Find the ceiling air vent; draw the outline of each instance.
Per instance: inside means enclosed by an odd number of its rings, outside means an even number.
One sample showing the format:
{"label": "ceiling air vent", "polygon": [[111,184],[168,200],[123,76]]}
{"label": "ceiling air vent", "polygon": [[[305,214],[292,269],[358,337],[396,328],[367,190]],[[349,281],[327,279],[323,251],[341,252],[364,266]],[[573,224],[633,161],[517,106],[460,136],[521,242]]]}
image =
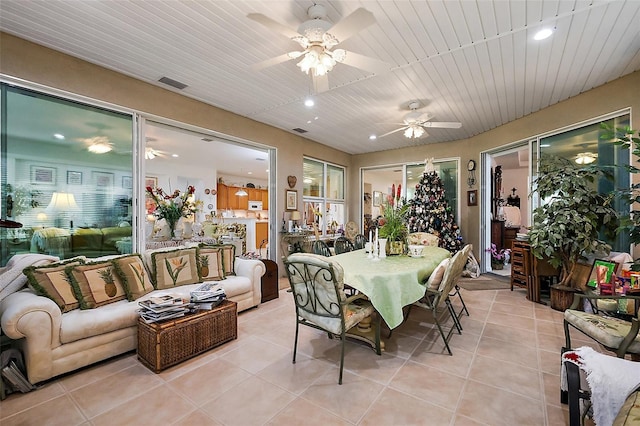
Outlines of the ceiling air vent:
{"label": "ceiling air vent", "polygon": [[300,128],[296,128],[292,129],[292,130],[302,134],[305,133],[309,132],[308,131],[304,129]]}
{"label": "ceiling air vent", "polygon": [[158,80],[158,81],[165,84],[180,90],[182,90],[188,86],[185,84],[169,78],[167,77],[163,77]]}
{"label": "ceiling air vent", "polygon": [[214,140],[210,138],[203,138],[200,140],[207,142],[211,142]]}

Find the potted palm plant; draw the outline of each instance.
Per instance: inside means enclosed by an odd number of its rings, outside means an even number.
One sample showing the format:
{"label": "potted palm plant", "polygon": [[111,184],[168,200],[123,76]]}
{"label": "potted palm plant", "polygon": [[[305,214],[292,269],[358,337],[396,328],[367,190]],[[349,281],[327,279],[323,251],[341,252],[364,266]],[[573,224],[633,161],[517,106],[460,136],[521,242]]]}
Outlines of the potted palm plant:
{"label": "potted palm plant", "polygon": [[[379,234],[381,238],[387,239],[387,254],[392,255],[399,255],[404,253],[408,231],[406,223],[406,218],[409,208],[409,204],[403,204],[400,195],[401,187],[399,184],[396,196],[390,195],[383,207],[383,216],[379,221]],[[395,195],[395,186],[392,191]]]}

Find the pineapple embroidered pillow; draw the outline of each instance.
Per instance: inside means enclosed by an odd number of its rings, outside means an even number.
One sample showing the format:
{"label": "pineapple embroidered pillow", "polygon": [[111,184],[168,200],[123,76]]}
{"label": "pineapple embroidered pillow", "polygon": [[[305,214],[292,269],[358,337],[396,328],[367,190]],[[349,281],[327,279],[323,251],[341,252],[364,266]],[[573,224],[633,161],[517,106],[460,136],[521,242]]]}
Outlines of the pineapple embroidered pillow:
{"label": "pineapple embroidered pillow", "polygon": [[82,260],[72,259],[70,260],[42,266],[24,268],[23,272],[27,278],[30,286],[34,289],[37,294],[51,299],[56,303],[63,313],[79,308],[79,303],[74,292],[65,269],[70,266],[82,264]]}
{"label": "pineapple embroidered pillow", "polygon": [[198,250],[198,265],[201,278],[205,281],[218,281],[224,279],[223,258],[222,248],[215,248],[204,246]]}
{"label": "pineapple embroidered pillow", "polygon": [[116,272],[121,279],[128,300],[133,301],[154,290],[148,273],[140,255],[135,254],[124,256],[111,260]]}
{"label": "pineapple embroidered pillow", "polygon": [[81,309],[91,309],[111,303],[126,299],[126,295],[120,278],[116,272],[114,266],[111,261],[105,261],[69,267],[66,270],[69,276]]}

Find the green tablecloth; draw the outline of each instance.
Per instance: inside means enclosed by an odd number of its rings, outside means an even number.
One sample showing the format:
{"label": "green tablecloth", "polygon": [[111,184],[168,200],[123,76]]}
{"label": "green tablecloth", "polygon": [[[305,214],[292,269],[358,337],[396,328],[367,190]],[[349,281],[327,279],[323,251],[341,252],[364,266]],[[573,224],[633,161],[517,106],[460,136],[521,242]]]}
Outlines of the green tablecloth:
{"label": "green tablecloth", "polygon": [[332,256],[331,260],[340,264],[344,271],[344,282],[367,296],[390,328],[394,328],[401,324],[403,320],[402,308],[420,299],[425,293],[424,283],[439,263],[451,255],[447,250],[436,247],[425,247],[423,258],[414,258],[407,256],[388,256],[377,261],[367,258],[367,253],[363,250],[359,250]]}

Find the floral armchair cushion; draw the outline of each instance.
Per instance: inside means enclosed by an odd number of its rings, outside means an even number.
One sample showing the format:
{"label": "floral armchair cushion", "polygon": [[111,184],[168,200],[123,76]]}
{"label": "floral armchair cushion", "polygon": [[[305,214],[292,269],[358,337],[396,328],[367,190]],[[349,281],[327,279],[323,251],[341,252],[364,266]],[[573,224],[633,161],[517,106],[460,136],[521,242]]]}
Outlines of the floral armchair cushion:
{"label": "floral armchair cushion", "polygon": [[438,247],[439,243],[439,237],[433,234],[424,232],[417,232],[409,234],[408,239],[408,244],[413,244],[418,245]]}
{"label": "floral armchair cushion", "polygon": [[[632,323],[618,318],[599,315],[571,309],[567,309],[564,314],[565,321],[592,338],[604,345],[611,348],[619,348],[625,336],[629,334]],[[636,335],[634,341],[627,349],[628,353],[640,354],[640,335]]]}

